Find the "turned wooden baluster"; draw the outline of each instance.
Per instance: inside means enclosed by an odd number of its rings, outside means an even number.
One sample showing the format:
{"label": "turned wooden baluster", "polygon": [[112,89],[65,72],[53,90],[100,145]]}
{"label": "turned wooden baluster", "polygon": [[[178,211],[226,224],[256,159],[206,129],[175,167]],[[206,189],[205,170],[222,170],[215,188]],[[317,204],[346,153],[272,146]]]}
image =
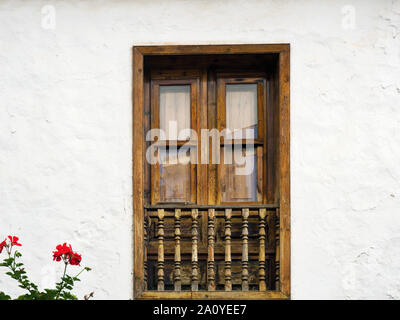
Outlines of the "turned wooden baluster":
{"label": "turned wooden baluster", "polygon": [[148,248],[147,250],[148,244],[148,230],[150,223],[150,218],[147,214],[147,211],[144,220],[144,287],[146,291],[148,288]]}
{"label": "turned wooden baluster", "polygon": [[265,222],[266,214],[266,210],[267,209],[263,208],[259,210],[259,215],[260,219],[259,224],[259,291],[265,291],[266,289],[266,272],[265,247],[266,232],[265,228],[266,224]]}
{"label": "turned wooden baluster", "polygon": [[232,285],[231,278],[232,280],[231,271],[231,263],[232,265],[231,258],[231,223],[232,209],[225,209],[225,291],[231,291],[232,289]]}
{"label": "turned wooden baluster", "polygon": [[215,225],[215,209],[209,209],[208,212],[208,264],[207,262],[208,270],[207,274],[208,286],[208,290],[211,291],[215,291],[215,271],[214,250],[214,245],[215,239],[214,241],[215,233],[214,227]]}
{"label": "turned wooden baluster", "polygon": [[276,209],[275,222],[275,249],[276,247],[275,254],[275,290],[279,291],[280,289],[280,215],[279,208]]}
{"label": "turned wooden baluster", "polygon": [[248,277],[249,273],[248,272],[248,222],[249,210],[247,207],[246,209],[242,209],[242,291],[249,291]]}
{"label": "turned wooden baluster", "polygon": [[175,247],[174,268],[174,285],[175,291],[181,291],[181,253],[180,242],[181,236],[180,225],[181,209],[175,209]]}
{"label": "turned wooden baluster", "polygon": [[158,231],[157,233],[158,237],[158,251],[157,272],[157,287],[158,291],[164,291],[164,209],[158,209],[158,223],[157,227]]}
{"label": "turned wooden baluster", "polygon": [[192,266],[191,283],[191,287],[192,291],[198,291],[199,277],[198,255],[198,209],[192,209],[192,215],[191,213],[192,219]]}

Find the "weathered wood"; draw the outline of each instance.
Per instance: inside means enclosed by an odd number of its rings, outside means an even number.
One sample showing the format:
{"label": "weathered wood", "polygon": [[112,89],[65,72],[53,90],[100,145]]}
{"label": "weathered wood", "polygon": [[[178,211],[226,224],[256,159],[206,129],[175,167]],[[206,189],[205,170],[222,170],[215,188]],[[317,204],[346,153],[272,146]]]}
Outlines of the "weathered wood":
{"label": "weathered wood", "polygon": [[191,210],[192,214],[192,264],[191,285],[191,289],[192,291],[196,291],[198,290],[199,280],[199,275],[198,254],[198,209],[193,209]]}
{"label": "weathered wood", "polygon": [[[133,115],[133,176],[134,248],[134,279],[135,287],[134,298],[142,298],[149,294],[159,298],[184,298],[231,299],[246,299],[255,296],[261,299],[268,299],[275,297],[286,298],[290,297],[290,171],[289,162],[290,158],[289,103],[289,69],[290,49],[288,44],[276,45],[256,45],[232,46],[228,45],[218,46],[192,46],[134,47],[133,52],[134,56],[133,69],[133,104],[134,108]],[[247,69],[253,71],[261,70],[261,65],[269,76],[273,74],[272,85],[263,90],[268,90],[264,96],[268,98],[267,111],[273,109],[272,114],[264,112],[265,129],[259,128],[261,132],[265,132],[268,140],[272,142],[264,146],[262,152],[264,167],[269,171],[263,170],[262,177],[257,186],[259,190],[262,185],[263,203],[277,203],[274,205],[260,206],[249,203],[246,207],[251,209],[266,209],[267,215],[271,214],[268,209],[280,208],[280,215],[277,211],[279,223],[276,227],[277,237],[273,236],[272,229],[268,229],[270,244],[265,243],[267,253],[274,254],[273,237],[277,241],[276,266],[272,271],[279,280],[276,289],[281,292],[262,291],[255,292],[259,295],[254,295],[252,291],[246,292],[241,292],[237,295],[232,292],[198,292],[191,291],[189,295],[177,292],[155,292],[151,293],[143,292],[145,288],[146,269],[146,256],[150,248],[144,248],[145,238],[149,236],[143,228],[144,219],[144,202],[151,197],[145,198],[147,192],[151,195],[151,188],[143,189],[145,182],[144,178],[150,176],[144,168],[144,152],[146,144],[144,142],[144,133],[146,129],[146,115],[143,117],[143,104],[148,104],[150,100],[145,98],[146,92],[144,80],[144,71],[150,70],[148,62],[151,55],[158,55],[161,59],[163,54],[168,59],[175,60],[179,63],[170,67],[173,69],[182,64],[186,57],[190,57],[193,61],[189,65],[193,66],[199,57],[203,60],[202,68],[220,68],[223,62],[226,67],[218,70],[225,70],[233,73],[233,67],[243,71]],[[191,193],[191,204],[187,205],[182,203],[177,206],[171,203],[169,207],[158,206],[155,201],[152,214],[160,209],[172,209],[170,213],[174,214],[175,209],[182,209],[182,216],[192,209],[204,210],[215,209],[214,215],[214,248],[213,252],[214,272],[217,268],[216,259],[220,265],[218,269],[220,274],[223,264],[222,257],[226,248],[215,240],[224,236],[223,229],[219,229],[215,223],[223,218],[226,209],[232,209],[232,219],[243,207],[244,202],[237,206],[225,203],[223,207],[203,207],[193,204],[197,203],[202,205],[219,203],[217,198],[213,199],[217,193],[212,186],[206,188],[208,196],[204,197],[203,187],[199,187],[206,180],[208,184],[219,184],[218,176],[214,181],[210,175],[213,169],[208,165],[206,171],[197,172],[197,179],[193,185],[197,190],[196,194],[197,198]],[[171,234],[168,239],[168,246],[165,245],[166,233],[164,236],[163,250],[169,263],[173,261],[173,253],[175,241],[172,223]],[[215,111],[215,99],[205,98],[205,92],[209,96],[216,93],[210,92],[209,77],[207,81],[207,91],[203,85],[204,80],[203,75],[201,87],[201,105],[208,104],[207,109],[213,106]],[[258,250],[259,243],[254,243],[254,234],[259,241],[259,235],[252,233],[251,227],[247,230],[250,235],[248,239],[248,260],[256,258],[250,254],[254,248]],[[189,257],[191,244],[188,240],[188,251],[184,252],[185,239],[182,232],[180,243],[180,249],[183,260]],[[204,251],[207,245],[206,237],[209,236],[206,222],[199,227],[204,238],[200,242],[200,246],[204,242]],[[244,64],[238,62],[239,55],[233,55],[240,52],[242,58],[251,53],[254,61],[250,62],[243,58]],[[235,239],[231,239],[231,256],[235,260],[234,249],[240,249],[240,245],[235,244]],[[223,270],[222,279],[214,274],[214,285],[222,284],[225,277],[225,270]],[[147,258],[156,261],[158,252],[154,251],[153,258]],[[174,274],[168,274],[164,272],[172,281]],[[240,244],[240,229],[236,242]],[[255,68],[242,68],[246,64]],[[201,260],[201,247],[197,254]],[[273,219],[268,217],[268,227]],[[198,261],[198,264],[205,263],[205,259]],[[188,74],[184,76],[188,79],[193,75]],[[263,60],[258,60],[257,56],[266,58]],[[154,241],[154,249],[158,250],[155,246],[158,241]],[[269,98],[270,93],[277,96]],[[268,287],[270,276],[270,272],[268,272]],[[249,222],[254,212],[255,210],[251,212]],[[181,233],[184,224],[182,218]],[[157,260],[156,269],[160,269]],[[257,167],[257,171],[260,172],[261,167]],[[259,63],[262,61],[270,61],[266,63]],[[158,233],[154,235],[159,240]],[[207,262],[207,269],[211,266]],[[210,60],[206,59],[209,54]],[[269,120],[267,124],[265,117]],[[202,124],[205,118],[201,119]],[[165,221],[167,215],[165,211]],[[270,128],[272,126],[272,135]],[[265,189],[268,192],[266,196]]]}
{"label": "weathered wood", "polygon": [[280,175],[280,248],[280,289],[283,294],[290,296],[290,47],[288,44],[285,49],[280,52],[279,57],[279,99],[280,115],[279,113],[280,125],[279,145],[280,151],[279,169]]}
{"label": "weathered wood", "polygon": [[148,288],[148,239],[149,241],[148,234],[148,230],[150,222],[150,217],[146,214],[144,221],[144,238],[143,236],[144,242],[144,289],[147,290]]}
{"label": "weathered wood", "polygon": [[[194,164],[190,163],[185,165],[183,164],[167,165],[161,166],[158,162],[151,166],[151,195],[152,203],[178,201],[196,203],[197,195],[196,188],[197,172],[198,167]],[[185,85],[190,87],[190,108],[188,105],[190,112],[190,123],[189,128],[199,132],[198,121],[199,82],[199,75],[197,71],[196,78],[187,79],[179,77],[172,79],[165,79],[159,80],[151,79],[151,129],[161,129],[165,119],[161,119],[162,114],[161,109],[162,103],[160,98],[161,88],[173,85]],[[169,146],[167,153],[173,149],[172,146],[178,146],[182,143],[167,141],[172,137],[166,137],[167,140],[159,140],[155,145]],[[171,188],[170,192],[175,187],[182,187],[183,191],[178,198],[174,196],[167,197],[167,188]],[[180,123],[180,119],[185,122],[184,118],[179,118],[179,116],[185,114],[177,112],[178,117],[174,120]],[[180,174],[172,174],[178,170]],[[163,168],[164,174],[161,174],[161,168]],[[178,176],[183,178],[177,181]],[[163,149],[158,149],[159,153]],[[186,169],[190,169],[188,172]]]}
{"label": "weathered wood", "polygon": [[275,289],[280,292],[280,218],[279,209],[276,210],[275,223],[275,245],[276,249],[275,260]]}
{"label": "weathered wood", "polygon": [[245,204],[247,205],[240,204],[218,205],[212,204],[208,205],[192,204],[173,203],[169,204],[163,204],[149,205],[145,205],[146,209],[154,210],[161,209],[194,209],[194,208],[206,210],[207,209],[214,209],[218,210],[218,209],[222,210],[227,209],[241,209],[244,207],[251,209],[258,209],[262,208],[271,209],[275,209],[280,206],[277,204]]}
{"label": "weathered wood", "polygon": [[[236,121],[241,122],[245,116],[250,110],[245,111],[242,115],[237,114],[238,110],[234,112],[231,110],[235,104],[229,103],[228,86],[242,84],[255,85],[257,90],[256,109],[254,115],[258,129],[254,132],[255,136],[250,139],[240,139],[232,140],[231,136],[226,139],[221,138],[222,144],[225,148],[221,148],[221,158],[223,158],[226,150],[233,149],[233,144],[252,144],[256,147],[256,176],[252,176],[252,179],[256,179],[256,188],[253,190],[248,188],[245,177],[243,176],[236,176],[233,171],[235,166],[231,164],[226,163],[221,159],[220,164],[217,169],[218,176],[217,193],[218,203],[234,202],[239,198],[241,199],[248,198],[249,204],[253,201],[262,202],[265,197],[266,191],[263,173],[266,171],[266,161],[262,158],[262,153],[265,148],[266,142],[266,138],[264,122],[264,110],[266,106],[264,95],[266,79],[264,75],[256,74],[252,75],[248,73],[238,72],[234,73],[217,73],[217,128],[220,132],[228,126],[232,126],[232,121]],[[239,105],[242,99],[238,99],[236,104]],[[250,104],[242,104],[243,109]],[[233,152],[228,152],[228,157]]]}
{"label": "weathered wood", "polygon": [[165,55],[210,54],[227,54],[264,53],[278,53],[288,49],[288,44],[240,44],[238,45],[177,45],[155,46],[136,46],[135,48],[145,55]]}
{"label": "weathered wood", "polygon": [[[199,103],[200,105],[198,109],[198,123],[197,128],[199,128],[198,141],[199,145],[198,152],[197,156],[200,161],[198,162],[202,163],[201,159],[202,155],[207,153],[206,150],[207,149],[206,144],[202,142],[201,129],[204,128],[208,128],[207,123],[207,105],[208,101],[207,74],[207,70],[202,68],[200,77],[199,94]],[[198,187],[197,193],[198,199],[198,203],[208,204],[208,194],[204,186],[208,186],[208,166],[205,164],[200,164],[198,167],[198,181],[197,179]]]}
{"label": "weathered wood", "polygon": [[[217,203],[217,188],[216,186],[218,182],[217,175],[217,166],[216,161],[212,161],[214,157],[218,154],[219,150],[217,143],[213,144],[212,141],[213,138],[209,139],[207,136],[208,141],[207,148],[208,152],[205,156],[208,160],[208,183],[207,187],[208,195],[207,193],[208,200],[207,204],[213,205]],[[215,68],[208,66],[207,79],[207,128],[216,128],[217,122],[216,117],[217,113],[216,106],[216,77]]]}
{"label": "weathered wood", "polygon": [[[232,209],[232,218],[242,218],[242,208],[249,208],[249,213],[249,217],[253,217],[258,219],[259,215],[258,211],[263,207],[251,208],[248,207],[250,206],[246,204],[233,208],[229,205],[224,207],[220,209],[215,208],[215,217],[225,219],[225,209]],[[156,218],[157,220],[158,215],[157,210],[160,209],[165,209],[165,218],[173,218],[175,209],[158,208],[158,209],[147,209],[148,213],[151,218]],[[177,206],[177,209],[181,209],[181,219],[184,218],[191,217],[191,210],[195,208],[181,208],[180,206]],[[276,208],[272,209],[265,207],[267,216],[271,216],[275,215]],[[196,208],[200,211],[203,208]],[[206,235],[207,233],[207,225],[206,227]],[[258,224],[257,226],[257,232],[258,230]],[[182,232],[182,227],[181,230]]]}
{"label": "weathered wood", "polygon": [[139,298],[140,299],[158,300],[169,299],[201,299],[224,300],[258,300],[273,299],[277,299],[281,300],[288,299],[288,297],[279,292],[269,290],[264,292],[254,291],[243,292],[239,291],[233,291],[229,292],[223,291],[186,291],[176,292],[172,291],[168,292],[148,291],[143,293]]}
{"label": "weathered wood", "polygon": [[176,209],[175,212],[175,246],[174,267],[174,285],[175,291],[181,291],[181,253],[180,242],[181,238],[180,223],[181,209]]}
{"label": "weathered wood", "polygon": [[158,251],[157,272],[157,290],[159,291],[163,291],[164,289],[164,209],[159,209],[158,212]]}
{"label": "weathered wood", "polygon": [[144,289],[144,270],[143,265],[144,259],[143,252],[144,254],[143,232],[144,210],[143,206],[144,190],[143,168],[144,162],[144,137],[143,122],[144,118],[143,105],[144,98],[143,93],[144,80],[143,63],[144,59],[143,55],[138,49],[134,48],[133,51],[133,90],[132,94],[133,104],[132,120],[133,128],[132,161],[132,173],[133,199],[133,209],[134,219],[133,223],[134,237],[134,283],[135,287],[134,293],[135,297],[140,296]]}
{"label": "weathered wood", "polygon": [[248,222],[249,210],[250,209],[246,208],[242,210],[242,219],[243,217],[242,224],[242,291],[247,291],[249,290],[248,279]]}
{"label": "weathered wood", "polygon": [[215,289],[215,265],[214,254],[215,236],[215,232],[214,228],[215,224],[215,209],[209,209],[208,212],[208,253],[207,264],[208,270],[207,275],[208,291],[214,291]]}
{"label": "weathered wood", "polygon": [[232,289],[232,281],[231,267],[232,263],[231,256],[231,223],[232,209],[225,209],[225,291],[231,291]]}
{"label": "weathered wood", "polygon": [[[181,241],[181,253],[182,261],[185,260],[191,261],[192,244],[190,239],[191,238],[187,237],[187,241]],[[241,262],[242,248],[242,243],[241,238],[237,239],[231,239],[231,253],[232,259],[237,256]],[[249,240],[249,260],[253,259],[257,260],[257,271],[258,269],[258,257],[259,251],[258,238],[258,236],[256,241],[255,239]],[[164,251],[173,262],[174,254],[174,249],[175,245],[173,239],[166,239],[166,236],[164,236]],[[149,242],[148,255],[148,260],[157,260],[158,252],[158,239]],[[208,247],[199,241],[198,244],[198,258],[199,263],[206,260]],[[220,256],[224,263],[225,251],[225,247],[221,241],[214,247],[214,256]],[[275,251],[272,247],[266,250],[266,254],[275,256]],[[204,258],[200,256],[204,254]],[[233,223],[232,228],[233,230]]]}
{"label": "weathered wood", "polygon": [[260,217],[259,228],[259,291],[265,291],[266,289],[266,272],[265,267],[266,269],[265,250],[265,246],[266,232],[265,228],[266,224],[265,222],[266,214],[266,210],[264,209],[260,209],[259,212]]}
{"label": "weathered wood", "polygon": [[264,114],[266,130],[267,142],[266,146],[263,150],[263,159],[266,165],[267,170],[264,171],[264,181],[266,190],[264,201],[267,203],[273,203],[278,201],[279,188],[277,186],[277,181],[279,181],[279,176],[276,168],[278,160],[277,156],[278,152],[278,139],[276,138],[279,134],[279,103],[277,99],[278,94],[276,92],[277,82],[276,77],[272,74],[268,76],[266,88],[266,111]]}

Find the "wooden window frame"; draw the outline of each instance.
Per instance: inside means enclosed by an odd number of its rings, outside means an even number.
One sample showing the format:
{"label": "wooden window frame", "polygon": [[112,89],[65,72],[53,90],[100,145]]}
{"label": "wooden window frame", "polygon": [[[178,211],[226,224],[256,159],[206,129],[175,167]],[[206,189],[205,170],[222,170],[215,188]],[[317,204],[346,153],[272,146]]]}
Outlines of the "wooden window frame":
{"label": "wooden window frame", "polygon": [[[253,145],[256,152],[257,180],[257,190],[261,190],[261,194],[259,196],[257,201],[243,201],[239,202],[227,201],[222,201],[221,186],[219,182],[216,187],[217,191],[217,203],[226,205],[231,204],[260,204],[266,202],[266,191],[267,193],[266,183],[267,161],[263,161],[263,159],[267,159],[266,152],[267,143],[264,127],[267,123],[266,118],[266,74],[247,73],[239,72],[237,73],[223,73],[217,74],[217,128],[221,133],[226,127],[226,85],[233,84],[257,84],[257,117],[258,121],[257,132],[257,138],[252,140]],[[220,182],[223,179],[222,168],[223,165],[221,160],[221,164],[217,165],[217,175]],[[221,137],[221,147],[234,143],[238,143],[238,141],[227,140]],[[259,151],[259,146],[263,148],[264,157]],[[247,139],[242,139],[243,146]],[[222,152],[222,147],[220,151]]]}
{"label": "wooden window frame", "polygon": [[[133,295],[135,299],[255,299],[290,299],[290,44],[258,44],[256,45],[185,45],[163,46],[133,46],[133,90],[132,94],[133,106],[132,120],[133,126],[132,168],[133,174],[133,225],[134,237],[133,241],[134,253],[134,260],[133,269],[134,278]],[[145,93],[144,95],[144,60],[145,56],[180,55],[212,55],[224,54],[278,54],[278,96],[279,110],[278,119],[279,133],[277,137],[278,141],[278,170],[279,179],[278,183],[279,193],[278,203],[280,208],[279,221],[279,229],[280,237],[279,248],[280,266],[279,270],[280,284],[278,291],[255,292],[222,292],[216,291],[212,292],[206,291],[188,292],[153,292],[144,290],[144,232],[143,228],[144,214],[144,165],[146,148],[144,128],[145,117],[144,110]]]}
{"label": "wooden window frame", "polygon": [[[189,85],[190,87],[190,128],[198,132],[199,125],[198,121],[199,117],[198,113],[199,111],[197,107],[199,103],[198,99],[199,85],[199,78],[181,78],[172,80],[163,78],[153,79],[151,83],[151,116],[150,114],[152,128],[160,128],[160,116],[159,118],[160,107],[159,94],[160,86]],[[153,166],[151,166],[151,176],[155,179],[151,179],[153,192],[151,194],[151,204],[161,203],[160,198],[160,163],[158,162]],[[197,197],[198,191],[196,187],[198,168],[197,164],[190,164],[190,200],[188,203],[193,204],[197,202]],[[177,146],[179,146],[189,142],[188,140],[181,141],[176,141]],[[171,142],[168,138],[164,142],[166,147]],[[199,152],[197,146],[195,151]]]}

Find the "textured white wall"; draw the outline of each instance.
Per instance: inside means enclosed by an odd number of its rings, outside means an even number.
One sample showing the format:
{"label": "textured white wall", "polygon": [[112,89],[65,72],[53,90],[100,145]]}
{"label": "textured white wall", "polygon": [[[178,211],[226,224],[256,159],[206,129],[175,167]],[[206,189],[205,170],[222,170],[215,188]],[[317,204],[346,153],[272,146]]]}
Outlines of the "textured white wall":
{"label": "textured white wall", "polygon": [[[24,244],[22,251],[30,276],[44,285],[61,272],[61,265],[51,262],[51,252],[58,242],[69,241],[83,256],[83,264],[93,267],[93,272],[84,275],[76,291],[80,296],[94,290],[96,298],[127,299],[132,298],[131,111],[131,46],[140,44],[291,43],[291,107],[292,231],[292,295],[294,299],[325,298],[400,298],[400,39],[400,1],[200,1],[33,1],[1,0],[0,5],[0,235],[17,234]],[[0,289],[15,294],[20,292],[0,270]],[[48,9],[47,5],[53,5],[56,13],[56,29],[49,29]]]}

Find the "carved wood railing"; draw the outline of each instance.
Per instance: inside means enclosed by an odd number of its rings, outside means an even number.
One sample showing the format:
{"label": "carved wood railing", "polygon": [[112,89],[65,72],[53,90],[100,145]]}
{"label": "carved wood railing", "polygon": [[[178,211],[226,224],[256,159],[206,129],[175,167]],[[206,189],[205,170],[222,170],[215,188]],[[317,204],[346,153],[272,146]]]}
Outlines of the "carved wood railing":
{"label": "carved wood railing", "polygon": [[279,290],[279,207],[274,205],[181,205],[166,204],[145,207],[144,233],[145,237],[144,260],[144,270],[145,290],[168,291],[176,292],[187,291],[258,291]]}

